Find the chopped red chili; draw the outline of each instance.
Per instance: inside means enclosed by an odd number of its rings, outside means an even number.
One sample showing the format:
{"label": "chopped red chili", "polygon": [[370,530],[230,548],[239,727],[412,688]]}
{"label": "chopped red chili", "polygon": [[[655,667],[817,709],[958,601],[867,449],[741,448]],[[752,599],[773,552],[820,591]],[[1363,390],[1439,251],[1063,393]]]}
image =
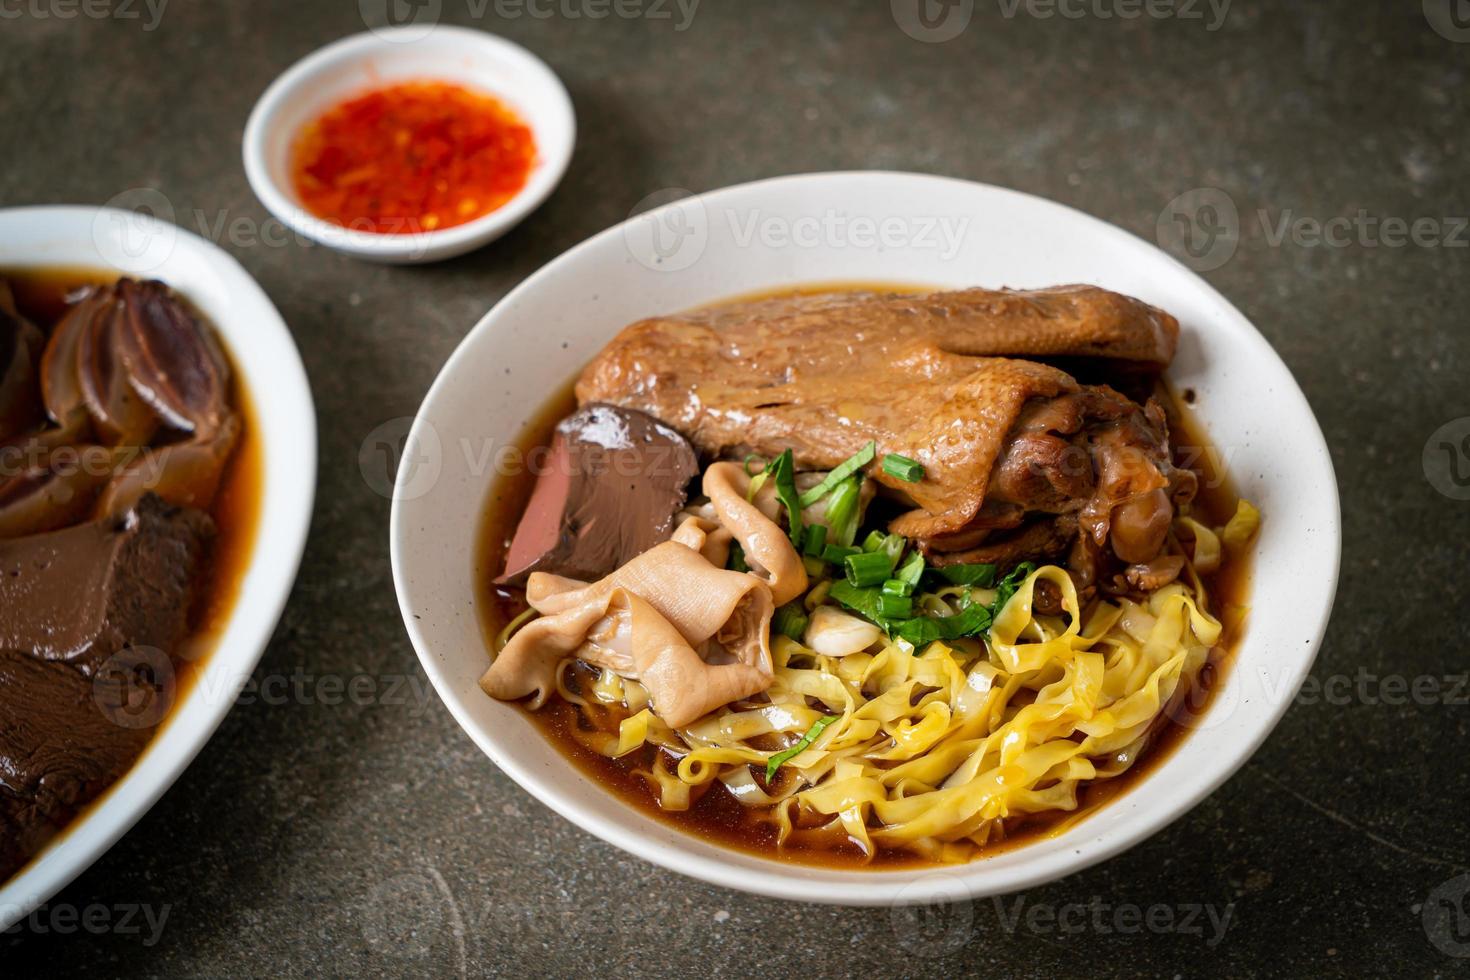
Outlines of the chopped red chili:
{"label": "chopped red chili", "polygon": [[531,129],[511,110],[492,96],[449,83],[423,81],[396,84],[347,100],[324,113],[300,132],[293,148],[292,173],[296,191],[306,209],[318,217],[349,228],[388,234],[427,231],[463,224],[501,207],[525,186],[537,156]]}

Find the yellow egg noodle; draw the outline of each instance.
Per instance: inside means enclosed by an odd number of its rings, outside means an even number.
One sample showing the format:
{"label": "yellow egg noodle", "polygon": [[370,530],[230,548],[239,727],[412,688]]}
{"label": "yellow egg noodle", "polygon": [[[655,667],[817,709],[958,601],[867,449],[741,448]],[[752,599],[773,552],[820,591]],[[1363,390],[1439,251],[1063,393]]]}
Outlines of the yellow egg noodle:
{"label": "yellow egg noodle", "polygon": [[[783,636],[773,643],[776,681],[767,693],[770,705],[723,708],[679,732],[666,727],[650,710],[642,687],[604,669],[590,694],[605,704],[624,704],[635,711],[600,748],[608,756],[624,756],[650,742],[679,758],[676,779],[656,765],[647,774],[665,809],[687,809],[691,788],[717,779],[744,805],[771,807],[783,841],[793,832],[793,805],[840,821],[849,836],[871,854],[876,846],[907,847],[932,860],[965,861],[996,835],[1001,819],[1016,814],[1075,809],[1080,782],[1121,774],[1135,759],[1146,733],[1180,686],[1194,676],[1220,637],[1220,623],[1202,608],[1204,592],[1197,579],[1159,589],[1144,601],[1097,602],[1084,620],[1069,575],[1049,565],[1033,573],[1000,614],[985,645],[977,640],[935,641],[918,655],[904,640],[886,642],[876,652],[826,658]],[[751,740],[778,732],[797,738],[828,712],[839,715],[808,749],[788,762],[776,790],[761,789],[749,766],[763,767],[776,752],[753,747]],[[1032,591],[1043,578],[1059,587],[1072,624],[1032,613]]]}
{"label": "yellow egg noodle", "polygon": [[[665,810],[685,810],[717,781],[752,813],[775,824],[778,843],[796,842],[807,832],[843,832],[870,857],[883,850],[904,849],[931,861],[962,862],[1005,836],[1004,820],[1021,814],[1077,810],[1079,789],[1090,781],[1117,777],[1136,761],[1176,696],[1185,694],[1223,635],[1199,575],[1219,567],[1222,551],[1235,551],[1254,533],[1260,515],[1243,502],[1234,520],[1218,532],[1184,515],[1175,520],[1170,548],[1186,558],[1185,575],[1141,599],[1096,598],[1083,607],[1069,573],[1051,565],[1033,571],[999,611],[985,636],[933,642],[921,649],[873,628],[874,641],[836,657],[773,631],[769,641],[771,682],[762,695],[721,706],[680,727],[670,727],[655,713],[650,691],[606,652],[617,648],[620,629],[612,611],[602,629],[601,658],[580,657],[600,670],[594,682],[574,684],[569,677],[573,657],[562,657],[554,671],[554,690],[571,704],[625,713],[616,731],[578,731],[575,737],[610,759],[637,754],[638,769]],[[994,604],[996,590],[955,584],[917,597],[926,615],[947,617],[969,603]],[[1048,582],[1066,616],[1037,613],[1032,599],[1040,582]],[[802,597],[808,611],[835,605],[823,580]],[[779,773],[770,783],[757,778],[778,755]]]}

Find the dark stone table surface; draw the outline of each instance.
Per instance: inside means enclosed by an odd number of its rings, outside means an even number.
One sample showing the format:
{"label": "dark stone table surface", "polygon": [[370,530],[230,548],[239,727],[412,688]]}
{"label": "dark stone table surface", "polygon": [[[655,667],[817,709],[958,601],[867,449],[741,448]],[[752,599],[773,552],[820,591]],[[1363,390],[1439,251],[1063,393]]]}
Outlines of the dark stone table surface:
{"label": "dark stone table surface", "polygon": [[[477,25],[533,48],[566,80],[580,120],[579,146],[563,185],[540,211],[496,245],[426,268],[381,268],[277,238],[241,172],[240,139],[251,105],[275,74],[315,48],[381,20],[388,1],[0,0],[0,204],[103,203],[141,187],[162,191],[179,223],[219,241],[257,277],[293,328],[320,410],[320,488],[305,564],[256,679],[301,677],[286,704],[242,703],[158,806],[27,926],[0,936],[0,975],[753,975],[1463,975],[1470,971],[1467,557],[1470,505],[1457,481],[1470,469],[1470,247],[1470,5],[1460,0],[1377,2],[935,0],[921,22],[913,0],[838,2],[424,0],[444,21]],[[1330,443],[1341,487],[1345,546],[1336,612],[1308,689],[1252,762],[1191,814],[1123,856],[1043,888],[922,915],[785,904],[693,882],[608,848],[523,793],[475,748],[426,685],[400,621],[389,573],[386,500],[360,472],[358,446],[382,422],[413,414],[444,359],[483,312],[533,270],[667,187],[705,190],[771,175],[859,167],[919,170],[1011,186],[1076,206],[1150,239],[1186,191],[1217,188],[1238,214],[1239,244],[1207,257],[1207,275],[1273,342],[1306,391]],[[146,911],[160,927],[62,930],[91,906]],[[325,703],[321,679],[369,675],[385,694],[368,705]],[[1207,235],[1222,212],[1197,209],[1191,217]]]}

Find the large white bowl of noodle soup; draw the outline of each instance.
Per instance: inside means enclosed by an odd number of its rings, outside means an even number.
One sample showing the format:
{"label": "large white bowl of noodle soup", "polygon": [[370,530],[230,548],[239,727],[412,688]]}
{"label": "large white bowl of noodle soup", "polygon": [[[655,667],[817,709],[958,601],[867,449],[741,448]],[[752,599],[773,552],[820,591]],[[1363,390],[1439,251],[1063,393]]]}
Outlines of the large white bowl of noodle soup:
{"label": "large white bowl of noodle soup", "polygon": [[[1245,317],[1207,283],[1161,250],[1109,224],[1061,205],[1006,189],[927,175],[869,172],[802,175],[756,182],[687,198],[634,217],[569,250],[504,297],[467,336],[431,388],[411,431],[390,520],[393,569],[405,623],[427,673],[456,719],[492,761],[550,808],[602,839],[656,864],[713,883],[784,899],[859,905],[930,903],[1011,892],[1061,877],[1117,854],[1164,827],[1221,785],[1262,743],[1289,705],[1313,661],[1332,607],[1340,554],[1339,504],[1330,456],[1309,406],[1285,365]],[[1143,299],[1179,317],[1184,338],[1168,377],[1178,389],[1193,388],[1199,418],[1242,493],[1262,510],[1245,636],[1208,709],[1176,749],[1119,797],[1063,831],[964,865],[880,870],[825,868],[737,852],[681,832],[638,810],[591,782],[540,733],[520,707],[489,699],[476,683],[489,661],[476,613],[475,535],[493,474],[486,466],[495,448],[515,444],[527,419],[622,327],[635,320],[754,291],[832,281],[877,281],[989,287],[1092,283]]]}

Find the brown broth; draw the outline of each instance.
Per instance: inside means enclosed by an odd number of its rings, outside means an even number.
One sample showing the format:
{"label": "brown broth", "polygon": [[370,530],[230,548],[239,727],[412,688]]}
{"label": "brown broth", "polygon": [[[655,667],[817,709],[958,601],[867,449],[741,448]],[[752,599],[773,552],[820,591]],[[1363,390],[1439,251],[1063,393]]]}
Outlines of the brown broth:
{"label": "brown broth", "polygon": [[[714,784],[685,811],[665,811],[636,768],[647,768],[655,752],[646,751],[613,760],[590,748],[576,734],[593,730],[580,708],[554,696],[538,712],[522,708],[547,739],[586,777],[649,816],[708,842],[760,857],[827,867],[894,869],[931,865],[930,861],[906,849],[882,848],[870,858],[843,834],[818,842],[803,840],[778,846],[776,826]],[[1244,627],[1245,604],[1250,588],[1250,555],[1224,562],[1220,570],[1204,578],[1212,611],[1225,627],[1220,641],[1184,696],[1166,709],[1139,758],[1122,774],[1080,785],[1076,810],[1023,815],[1004,820],[1001,839],[987,845],[976,859],[991,857],[1039,839],[1060,835],[1146,779],[1193,730],[1189,722],[1207,711],[1230,666]],[[500,476],[490,486],[477,535],[475,569],[479,615],[488,668],[494,639],[508,622],[527,608],[520,590],[497,587],[492,581],[502,570],[509,543],[535,482],[527,476]],[[1161,381],[1154,389],[1166,409],[1177,464],[1191,466],[1199,474],[1201,488],[1192,509],[1196,519],[1209,526],[1224,525],[1234,513],[1239,497],[1193,410],[1189,392],[1181,399]],[[516,445],[523,458],[549,445],[555,425],[577,408],[570,381],[525,421]],[[927,292],[929,287],[892,283],[811,283],[798,288],[747,294],[721,299],[718,303],[842,291]]]}
{"label": "brown broth", "polygon": [[[158,725],[149,744],[133,763],[134,767],[166,736],[172,720],[172,709],[184,701],[199,682],[218,639],[228,621],[253,554],[260,515],[264,474],[264,451],[260,440],[255,405],[234,364],[225,337],[215,334],[231,364],[231,402],[242,418],[241,435],[222,476],[216,497],[209,512],[217,527],[205,573],[208,582],[198,595],[190,614],[191,635],[172,659],[175,671],[170,712]],[[0,269],[0,275],[9,280],[19,311],[48,332],[69,306],[68,298],[81,288],[115,282],[119,275],[112,271],[77,267],[48,267],[44,268]],[[69,824],[36,853],[18,875],[62,841],[70,831],[105,803],[123,777],[78,809]],[[208,320],[194,311],[206,325]]]}

